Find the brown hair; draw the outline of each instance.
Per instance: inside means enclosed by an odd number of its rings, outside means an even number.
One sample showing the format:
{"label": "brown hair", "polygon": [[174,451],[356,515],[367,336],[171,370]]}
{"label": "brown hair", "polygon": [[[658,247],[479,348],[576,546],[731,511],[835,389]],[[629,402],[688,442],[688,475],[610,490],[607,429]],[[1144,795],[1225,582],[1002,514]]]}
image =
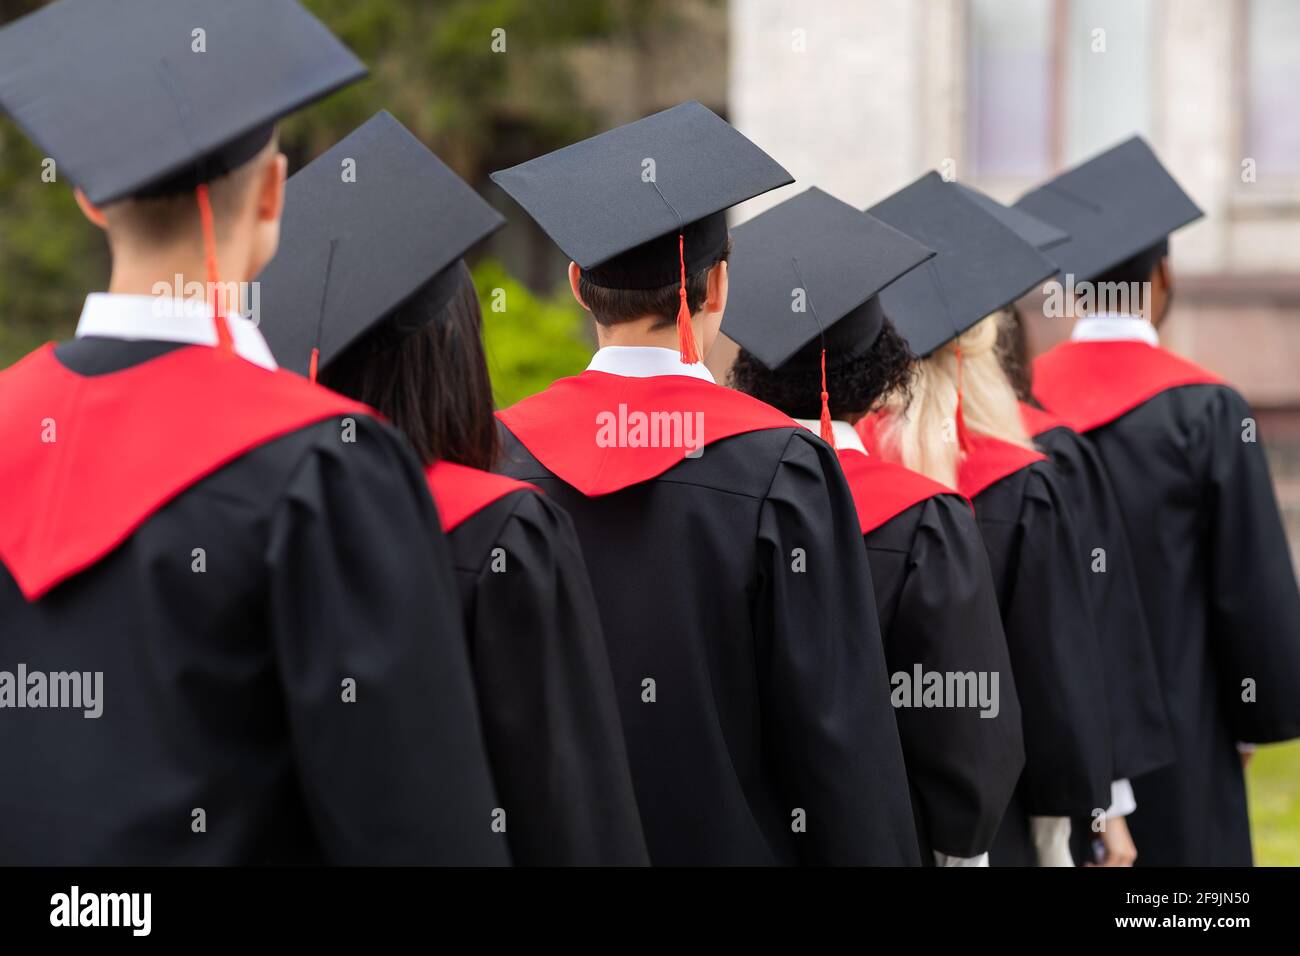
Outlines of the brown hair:
{"label": "brown hair", "polygon": [[437,276],[386,317],[383,322],[323,369],[319,381],[336,391],[366,403],[384,414],[411,442],[425,467],[441,459],[485,470],[492,469],[500,449],[491,386],[482,340],[482,315],[472,278],[463,260],[456,266],[458,283],[451,299],[442,304],[446,285]]}
{"label": "brown hair", "polygon": [[[171,245],[183,239],[199,239],[201,223],[196,194],[192,189],[174,194],[147,198],[131,197],[113,203],[103,209],[109,229],[110,241],[122,241],[154,249]],[[215,230],[221,235],[247,198],[257,176],[265,167],[266,159],[278,152],[278,135],[273,135],[267,145],[241,166],[209,182],[209,193]]]}
{"label": "brown hair", "polygon": [[[584,271],[579,276],[579,294],[597,322],[605,327],[641,318],[648,315],[658,319],[652,329],[657,330],[674,326],[680,303],[680,282],[652,289],[622,289],[599,286],[591,282]],[[707,296],[707,274],[721,262],[728,260],[731,250],[731,240],[728,236],[725,246],[711,264],[688,275],[686,284],[688,309],[693,316],[702,308]]]}

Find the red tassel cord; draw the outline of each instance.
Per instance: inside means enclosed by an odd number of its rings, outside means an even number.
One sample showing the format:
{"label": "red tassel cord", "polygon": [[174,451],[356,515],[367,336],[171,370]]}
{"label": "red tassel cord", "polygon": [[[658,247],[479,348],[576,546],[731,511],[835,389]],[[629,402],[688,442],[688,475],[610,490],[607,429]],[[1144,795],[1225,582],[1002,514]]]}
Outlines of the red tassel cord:
{"label": "red tassel cord", "polygon": [[683,364],[699,363],[700,359],[694,335],[688,303],[684,257],[684,234],[679,234],[680,287],[679,292],[680,301],[677,319],[680,359]]}
{"label": "red tassel cord", "polygon": [[200,184],[195,191],[201,218],[203,239],[206,264],[208,291],[212,298],[213,321],[216,337],[218,350],[226,354],[233,354],[233,342],[221,299],[221,293],[212,208],[207,184]]}
{"label": "red tassel cord", "polygon": [[960,450],[964,452],[968,447],[968,437],[963,412],[962,379],[963,353],[959,346],[955,349],[956,365],[956,379],[957,397],[955,413],[957,436]]}
{"label": "red tassel cord", "polygon": [[826,352],[824,347],[821,351],[821,392],[820,437],[834,448],[836,448],[833,432],[832,421],[829,408],[826,372]]}
{"label": "red tassel cord", "polygon": [[309,380],[312,384],[317,382],[318,375],[319,347],[313,347],[310,357],[309,366]]}

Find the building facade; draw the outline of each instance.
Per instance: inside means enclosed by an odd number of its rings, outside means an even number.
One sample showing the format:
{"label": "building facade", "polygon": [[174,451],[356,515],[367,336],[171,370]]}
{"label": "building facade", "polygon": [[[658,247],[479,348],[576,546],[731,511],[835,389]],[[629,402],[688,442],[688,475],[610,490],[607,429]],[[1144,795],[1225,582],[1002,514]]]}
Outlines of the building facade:
{"label": "building facade", "polygon": [[[729,115],[738,127],[788,167],[799,183],[742,206],[740,220],[813,183],[858,206],[869,205],[932,168],[1008,201],[1054,172],[1137,132],[1146,138],[1207,215],[1171,239],[1176,302],[1164,335],[1167,344],[1237,383],[1257,411],[1296,552],[1300,556],[1300,106],[1300,3],[1293,0],[823,0],[800,4],[771,0],[731,0],[729,7]],[[1069,333],[1068,319],[1031,317],[1031,345],[1041,351]]]}

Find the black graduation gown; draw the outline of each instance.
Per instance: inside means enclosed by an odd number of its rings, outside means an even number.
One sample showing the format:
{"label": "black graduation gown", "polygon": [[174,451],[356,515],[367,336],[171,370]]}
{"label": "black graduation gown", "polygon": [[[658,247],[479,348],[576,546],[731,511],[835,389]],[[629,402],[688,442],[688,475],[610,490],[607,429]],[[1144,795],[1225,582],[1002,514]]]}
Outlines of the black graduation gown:
{"label": "black graduation gown", "polygon": [[636,865],[648,862],[599,618],[579,545],[567,514],[539,493],[522,488],[495,499],[448,531],[488,751],[501,804],[505,811],[511,856],[516,865]]}
{"label": "black graduation gown", "polygon": [[[1088,433],[1109,472],[1131,537],[1137,582],[1151,630],[1161,682],[1177,748],[1178,762],[1133,779],[1137,808],[1128,820],[1142,865],[1250,865],[1252,858],[1244,781],[1236,742],[1276,742],[1300,736],[1300,596],[1261,443],[1242,440],[1253,413],[1238,392],[1223,385],[1203,384],[1171,388]],[[1242,702],[1243,681],[1254,681],[1257,695],[1254,703]]]}
{"label": "black graduation gown", "polygon": [[[679,375],[640,380],[589,372],[503,412],[503,472],[538,485],[572,517],[591,576],[610,658],[646,841],[653,864],[917,864],[913,820],[864,549],[854,508],[833,450],[800,426],[767,427],[779,413],[739,393]],[[551,452],[572,442],[575,455],[592,450],[590,410],[657,402],[662,392],[698,402],[710,430],[737,407],[766,424],[708,443],[697,459],[675,454],[676,464],[604,494],[587,495],[546,466],[509,427],[518,408],[527,405]],[[594,382],[604,378],[590,404],[559,401],[560,392]],[[601,475],[617,470],[620,447],[601,460]]]}
{"label": "black graduation gown", "polygon": [[1090,817],[1109,806],[1113,775],[1105,682],[1079,554],[1080,544],[1051,464],[1038,460],[1006,475],[971,497],[994,577],[1023,717],[1026,768],[989,856],[993,865],[1037,865],[1028,823],[1029,816]]}
{"label": "black graduation gown", "polygon": [[1033,436],[1035,442],[1051,459],[1078,529],[1081,548],[1079,558],[1084,563],[1091,596],[1091,608],[1103,654],[1116,779],[1132,778],[1174,761],[1174,743],[1165,709],[1149,633],[1137,583],[1135,562],[1120,508],[1105,468],[1089,440],[1059,422]]}
{"label": "black graduation gown", "polygon": [[958,857],[975,857],[989,850],[1025,763],[1020,710],[988,560],[971,507],[959,494],[933,495],[864,533],[889,673],[912,675],[919,664],[923,672],[998,674],[997,715],[983,718],[978,708],[895,706],[924,864],[933,863],[932,850]]}
{"label": "black graduation gown", "polygon": [[[485,757],[450,559],[419,465],[395,431],[358,413],[354,443],[340,441],[348,422],[338,414],[261,444],[171,497],[104,557],[30,602],[0,564],[0,669],[103,672],[103,716],[85,720],[80,710],[0,709],[0,864],[508,863],[504,838],[490,831],[495,798]],[[177,348],[159,343],[85,339],[59,346],[58,359],[82,377],[129,369],[148,375]],[[214,416],[238,397],[209,383],[198,401]],[[94,496],[102,475],[73,473],[61,493]],[[138,409],[139,429],[155,427],[157,409]],[[204,441],[206,421],[196,416],[193,434],[169,439]],[[61,431],[96,426],[74,416],[58,423]],[[205,571],[195,573],[195,548],[204,548]],[[355,681],[355,703],[344,702],[346,680]],[[146,482],[150,461],[131,464]],[[175,443],[157,447],[158,456],[175,454]]]}

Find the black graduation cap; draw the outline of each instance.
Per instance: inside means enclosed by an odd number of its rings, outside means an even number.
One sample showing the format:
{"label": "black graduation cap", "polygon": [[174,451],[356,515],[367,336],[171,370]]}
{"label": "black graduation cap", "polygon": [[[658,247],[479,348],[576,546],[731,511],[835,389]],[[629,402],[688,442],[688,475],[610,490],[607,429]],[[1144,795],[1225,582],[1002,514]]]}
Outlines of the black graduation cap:
{"label": "black graduation cap", "polygon": [[935,257],[889,286],[880,296],[885,313],[918,357],[926,356],[1057,272],[1057,266],[969,197],[968,193],[933,171],[866,210],[938,253]]}
{"label": "black graduation cap", "polygon": [[1092,279],[1119,264],[1165,242],[1171,232],[1201,217],[1204,213],[1177,184],[1142,137],[1135,136],[1061,174],[1023,196],[1014,205],[1070,233],[1067,241],[1051,249],[1050,254],[1063,271],[1082,281]]}
{"label": "black graduation cap", "polygon": [[1025,241],[1041,251],[1047,250],[1064,242],[1069,238],[1069,233],[1025,211],[1012,206],[1005,205],[977,189],[961,183],[956,183],[959,189],[978,205]]}
{"label": "black graduation cap", "polygon": [[[670,285],[713,262],[727,240],[726,208],[793,181],[788,172],[738,131],[698,102],[688,102],[494,174],[490,177],[528,212],[551,238],[597,285],[625,289],[652,289]],[[684,302],[678,318],[685,360],[696,360]]]}
{"label": "black graduation cap", "polygon": [[818,362],[823,347],[840,357],[859,356],[872,346],[884,320],[876,293],[935,253],[893,227],[814,187],[757,215],[734,230],[729,272],[728,306],[721,330],[771,370],[789,364],[812,365]]}
{"label": "black graduation cap", "polygon": [[319,348],[319,365],[325,366],[413,294],[432,282],[431,310],[436,310],[438,297],[445,303],[459,286],[461,257],[474,245],[504,225],[504,219],[387,111],[381,111],[291,178],[287,185],[279,251],[260,277],[262,330],[278,362],[305,375],[314,371],[313,350]]}
{"label": "black graduation cap", "polygon": [[234,169],[251,158],[269,141],[275,121],[367,73],[363,64],[295,0],[60,0],[0,29],[0,105],[44,152],[55,160],[61,173],[99,206],[130,196],[184,192]]}

